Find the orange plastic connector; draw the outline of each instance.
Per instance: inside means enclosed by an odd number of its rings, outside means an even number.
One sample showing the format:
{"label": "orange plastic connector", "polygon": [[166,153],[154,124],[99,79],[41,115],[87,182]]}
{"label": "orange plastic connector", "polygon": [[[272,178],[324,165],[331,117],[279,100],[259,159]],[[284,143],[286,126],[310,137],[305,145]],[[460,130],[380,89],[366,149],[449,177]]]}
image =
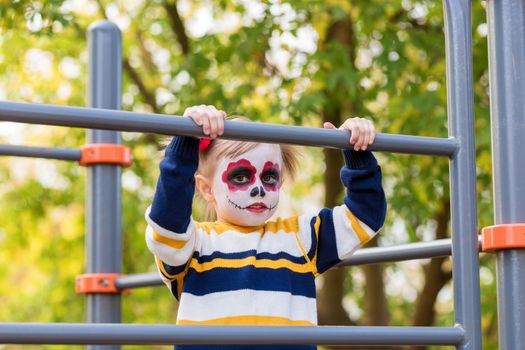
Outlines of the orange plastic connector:
{"label": "orange plastic connector", "polygon": [[130,148],[117,144],[105,144],[100,143],[96,144],[87,144],[81,147],[81,159],[79,160],[79,164],[85,166],[95,164],[118,164],[124,167],[129,167],[132,163],[132,157]]}
{"label": "orange plastic connector", "polygon": [[76,278],[76,284],[75,289],[78,294],[106,293],[115,294],[119,294],[128,291],[126,290],[121,290],[117,289],[115,285],[115,280],[122,275],[121,274],[115,273],[92,273],[88,274],[78,275]]}
{"label": "orange plastic connector", "polygon": [[482,251],[487,252],[492,252],[505,249],[525,248],[525,224],[506,224],[491,226],[482,229]]}

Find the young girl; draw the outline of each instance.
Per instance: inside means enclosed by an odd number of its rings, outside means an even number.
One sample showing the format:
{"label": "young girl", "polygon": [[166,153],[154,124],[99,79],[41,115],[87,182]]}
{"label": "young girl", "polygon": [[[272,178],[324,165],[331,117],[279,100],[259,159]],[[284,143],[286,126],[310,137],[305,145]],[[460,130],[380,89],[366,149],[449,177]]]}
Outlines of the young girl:
{"label": "young girl", "polygon": [[[313,215],[303,215],[267,222],[277,208],[283,178],[292,174],[296,163],[295,152],[287,145],[263,144],[217,139],[223,132],[225,113],[210,106],[189,107],[184,114],[202,127],[205,135],[209,135],[210,142],[190,137],[174,137],[165,152],[165,157],[160,164],[160,174],[153,203],[146,213],[147,226],[146,237],[147,245],[154,255],[161,276],[179,303],[177,324],[196,325],[297,325],[312,326],[317,324],[315,277],[347,258],[358,248],[371,239],[381,228],[385,219],[386,204],[381,182],[381,172],[374,155],[365,149],[373,142],[375,133],[371,122],[361,118],[348,119],[339,129],[353,131],[349,141],[355,149],[343,151],[346,164],[341,170],[341,179],[347,190],[343,205],[324,209]],[[213,222],[197,222],[192,219],[191,212],[195,185],[206,202],[215,210],[217,220]],[[215,348],[251,349],[255,346],[238,347],[212,347]],[[312,349],[312,346],[296,347],[287,346],[280,348]],[[335,128],[331,123],[325,123],[325,128]]]}

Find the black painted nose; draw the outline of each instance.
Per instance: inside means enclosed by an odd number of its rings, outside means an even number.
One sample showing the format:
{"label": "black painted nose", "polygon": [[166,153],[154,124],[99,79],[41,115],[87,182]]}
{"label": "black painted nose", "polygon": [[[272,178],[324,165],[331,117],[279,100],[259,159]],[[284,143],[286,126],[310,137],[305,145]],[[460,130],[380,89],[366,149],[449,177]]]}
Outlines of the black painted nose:
{"label": "black painted nose", "polygon": [[251,197],[255,197],[259,195],[262,197],[266,196],[265,195],[265,192],[263,187],[261,186],[257,187],[255,187],[250,191],[250,195]]}

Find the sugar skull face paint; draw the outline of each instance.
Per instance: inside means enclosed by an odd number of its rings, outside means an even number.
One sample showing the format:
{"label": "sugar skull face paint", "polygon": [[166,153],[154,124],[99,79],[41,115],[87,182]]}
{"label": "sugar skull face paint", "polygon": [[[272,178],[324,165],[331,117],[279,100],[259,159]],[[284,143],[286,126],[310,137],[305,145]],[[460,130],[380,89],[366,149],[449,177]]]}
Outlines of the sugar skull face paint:
{"label": "sugar skull face paint", "polygon": [[222,175],[222,181],[228,186],[229,190],[234,192],[238,190],[245,191],[251,185],[255,182],[255,174],[257,169],[251,164],[249,160],[243,159],[237,160],[239,161],[229,163],[226,169]]}
{"label": "sugar skull face paint", "polygon": [[278,145],[260,144],[253,149],[235,158],[224,158],[219,161],[213,180],[212,188],[215,200],[217,215],[220,220],[242,226],[256,226],[262,224],[273,215],[277,207],[282,180],[281,170],[282,166],[281,152]]}
{"label": "sugar skull face paint", "polygon": [[274,163],[269,161],[264,164],[264,166],[260,176],[261,181],[266,191],[276,191],[280,188],[281,184],[280,167],[278,163]]}

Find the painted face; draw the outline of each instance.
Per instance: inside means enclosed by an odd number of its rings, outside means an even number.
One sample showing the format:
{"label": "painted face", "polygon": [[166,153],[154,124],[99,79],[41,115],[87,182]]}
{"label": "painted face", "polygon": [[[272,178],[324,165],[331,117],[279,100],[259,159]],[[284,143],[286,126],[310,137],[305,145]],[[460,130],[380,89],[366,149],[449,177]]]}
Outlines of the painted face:
{"label": "painted face", "polygon": [[278,145],[261,144],[253,149],[235,158],[225,158],[221,159],[215,172],[212,188],[216,203],[216,209],[218,218],[224,221],[241,226],[257,226],[262,224],[275,213],[279,199],[279,194],[282,183],[282,167],[281,152]]}

